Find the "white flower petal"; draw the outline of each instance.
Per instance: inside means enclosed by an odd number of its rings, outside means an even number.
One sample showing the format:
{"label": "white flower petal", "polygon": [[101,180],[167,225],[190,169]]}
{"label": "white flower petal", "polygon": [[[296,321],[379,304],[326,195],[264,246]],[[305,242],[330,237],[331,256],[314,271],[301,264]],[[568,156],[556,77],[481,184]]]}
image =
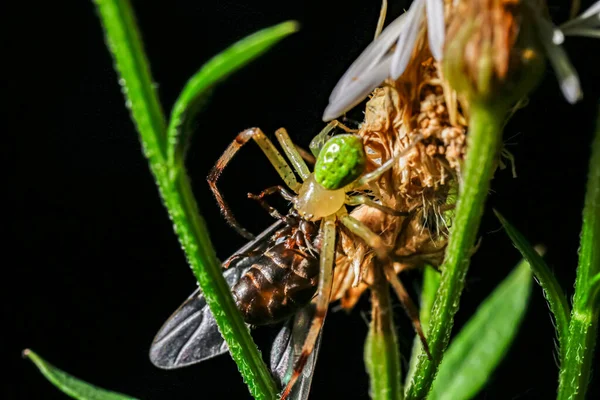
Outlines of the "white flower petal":
{"label": "white flower petal", "polygon": [[571,105],[575,103],[582,98],[582,94],[578,77],[575,73],[575,75],[569,75],[562,79],[559,83],[564,96]]}
{"label": "white flower petal", "polygon": [[569,29],[566,33],[570,36],[578,36],[594,38],[600,39],[600,29],[592,29],[580,28],[578,29]]}
{"label": "white flower petal", "polygon": [[340,94],[336,97],[334,101],[330,101],[324,112],[323,121],[327,122],[337,117],[355,106],[363,100],[388,77],[391,61],[391,55],[386,55],[379,64],[363,75],[356,80],[348,83]]}
{"label": "white flower petal", "polygon": [[442,0],[427,0],[426,5],[427,25],[429,45],[433,57],[438,61],[442,60],[445,35],[444,4]]}
{"label": "white flower petal", "polygon": [[[595,30],[595,28],[600,28],[600,1],[598,1],[594,4],[579,16],[562,24],[560,28],[564,33],[566,35],[578,35],[572,32],[580,32],[590,30]],[[583,36],[588,36],[586,35],[580,35]]]}
{"label": "white flower petal", "polygon": [[[382,83],[389,75],[396,80],[404,71],[410,60],[423,19],[424,8],[428,7],[428,23],[432,26],[428,30],[431,51],[437,61],[442,58],[445,31],[444,12],[444,5],[443,0],[414,0],[408,11],[400,16],[384,29],[377,39],[372,42],[354,62],[339,80],[329,97],[329,103],[322,118],[326,121],[335,118],[363,100],[371,91]],[[396,41],[396,50],[392,56],[388,54],[391,48]],[[385,74],[382,65],[386,65],[389,70]]]}
{"label": "white flower petal", "polygon": [[536,18],[536,25],[540,36],[540,40],[545,49],[550,62],[557,76],[563,94],[569,103],[574,104],[583,97],[577,73],[575,69],[572,65],[566,53],[562,47],[554,43],[553,39],[555,28],[552,23],[538,12],[532,13]]}
{"label": "white flower petal", "polygon": [[406,12],[400,16],[384,29],[377,39],[370,44],[353,63],[335,86],[329,98],[330,103],[334,101],[338,95],[340,95],[345,86],[357,79],[380,61],[384,55],[388,52],[402,30],[405,22]]}
{"label": "white flower petal", "polygon": [[415,0],[407,12],[406,21],[404,28],[401,33],[396,46],[396,49],[392,57],[392,62],[390,72],[392,79],[398,79],[402,74],[409,63],[423,17],[423,12],[425,4],[425,0]]}
{"label": "white flower petal", "polygon": [[596,18],[600,18],[600,1],[597,1],[579,16],[582,18],[587,18],[595,14],[596,14]]}

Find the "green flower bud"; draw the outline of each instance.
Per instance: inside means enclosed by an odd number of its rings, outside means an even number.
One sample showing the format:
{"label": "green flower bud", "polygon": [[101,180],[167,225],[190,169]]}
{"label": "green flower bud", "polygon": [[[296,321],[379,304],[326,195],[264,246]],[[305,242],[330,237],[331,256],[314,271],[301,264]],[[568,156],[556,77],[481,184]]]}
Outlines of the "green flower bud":
{"label": "green flower bud", "polygon": [[538,82],[542,74],[544,66],[544,58],[540,43],[534,31],[534,21],[529,9],[521,2],[513,0],[462,0],[454,11],[449,25],[443,64],[443,71],[446,78],[454,88],[469,101],[494,103],[511,104],[527,94]]}

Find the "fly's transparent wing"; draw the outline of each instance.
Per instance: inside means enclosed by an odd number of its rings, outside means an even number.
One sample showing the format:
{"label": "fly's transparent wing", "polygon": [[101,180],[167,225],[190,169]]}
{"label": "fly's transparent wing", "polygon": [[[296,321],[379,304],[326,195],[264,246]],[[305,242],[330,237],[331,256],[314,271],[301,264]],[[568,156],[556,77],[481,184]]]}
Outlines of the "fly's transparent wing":
{"label": "fly's transparent wing", "polygon": [[[161,328],[155,337],[151,346],[149,356],[152,363],[159,368],[168,369],[176,369],[203,361],[227,352],[228,348],[219,331],[215,320],[208,306],[205,298],[201,290],[197,289],[171,316]],[[276,230],[282,227],[283,222],[278,221],[246,245],[240,249],[232,256],[241,255],[252,251],[254,256],[241,257],[237,262],[224,272],[224,276],[230,288],[234,286],[256,259],[260,256],[260,251],[269,245],[269,239]]]}
{"label": "fly's transparent wing", "polygon": [[[219,331],[215,320],[200,289],[198,289],[191,295],[167,321],[158,332],[151,346],[150,353],[150,360],[155,366],[165,369],[174,369],[200,362],[227,352],[228,348]],[[230,268],[223,273],[230,288],[239,280],[244,272],[244,268]]]}
{"label": "fly's transparent wing", "polygon": [[[293,369],[295,363],[301,354],[303,345],[311,325],[314,314],[314,306],[311,304],[295,314],[294,318],[289,320],[283,327],[275,339],[272,346],[270,356],[270,366],[273,376],[282,388],[285,387],[291,376]],[[289,397],[292,400],[307,400],[309,394],[317,358],[321,342],[322,330],[316,341],[315,346],[308,359],[307,363],[298,380],[295,384]]]}

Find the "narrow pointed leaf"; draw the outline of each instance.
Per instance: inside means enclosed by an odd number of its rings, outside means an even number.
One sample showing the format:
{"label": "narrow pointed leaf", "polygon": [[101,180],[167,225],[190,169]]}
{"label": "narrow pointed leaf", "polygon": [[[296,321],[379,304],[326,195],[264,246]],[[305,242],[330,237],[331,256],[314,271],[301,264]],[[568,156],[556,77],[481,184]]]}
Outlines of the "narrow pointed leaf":
{"label": "narrow pointed leaf", "polygon": [[521,253],[524,258],[528,261],[539,284],[542,288],[550,309],[555,318],[557,334],[559,342],[561,354],[561,360],[568,333],[570,308],[566,297],[558,281],[544,260],[518,230],[507,221],[498,211],[494,210],[495,214],[502,224],[514,245]]}
{"label": "narrow pointed leaf", "polygon": [[211,242],[208,230],[194,197],[190,181],[187,175],[169,163],[168,156],[167,127],[151,77],[149,63],[143,49],[141,37],[130,2],[126,0],[94,0],[106,37],[107,44],[112,55],[126,101],[131,107],[133,120],[138,130],[144,151],[164,204],[167,209],[176,233],[212,313],[243,378],[255,399],[271,399],[276,396],[278,389],[251,336],[249,330],[244,322],[222,273],[222,269]]}
{"label": "narrow pointed leaf", "polygon": [[38,368],[43,375],[57,388],[72,398],[84,400],[135,400],[135,398],[119,393],[100,388],[76,378],[47,362],[31,350],[24,350],[23,355],[30,359]]}
{"label": "narrow pointed leaf", "polygon": [[595,307],[600,308],[600,273],[598,273],[589,281],[589,293],[588,293],[584,303],[586,306],[591,308]]}
{"label": "narrow pointed leaf", "polygon": [[400,355],[391,303],[389,284],[384,275],[382,266],[377,262],[374,269],[374,281],[371,287],[372,317],[364,349],[364,355],[365,365],[370,378],[369,393],[372,400],[400,400],[404,398],[401,378]]}
{"label": "narrow pointed leaf", "polygon": [[298,30],[298,24],[292,20],[259,31],[242,39],[214,57],[206,63],[202,67],[188,82],[180,94],[174,105],[168,127],[168,162],[173,165],[183,160],[191,131],[189,125],[192,120],[193,114],[197,113],[215,85],[265,52],[282,39]]}
{"label": "narrow pointed leaf", "polygon": [[520,323],[526,311],[531,287],[531,274],[529,264],[523,260],[512,272],[479,307],[477,311],[455,338],[446,352],[428,398],[430,400],[459,400],[473,398],[483,387],[493,371],[505,355],[516,334]]}

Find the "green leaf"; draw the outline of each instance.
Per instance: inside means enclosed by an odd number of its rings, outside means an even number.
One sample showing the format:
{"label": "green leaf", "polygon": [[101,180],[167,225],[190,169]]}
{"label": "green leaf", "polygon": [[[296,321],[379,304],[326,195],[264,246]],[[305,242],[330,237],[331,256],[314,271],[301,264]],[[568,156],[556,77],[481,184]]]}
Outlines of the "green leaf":
{"label": "green leaf", "polygon": [[135,398],[119,393],[103,389],[90,384],[78,379],[59,369],[47,362],[31,350],[27,349],[23,351],[23,355],[31,360],[38,368],[43,375],[55,386],[60,390],[72,398],[84,400],[135,400]]}
{"label": "green leaf", "polygon": [[401,378],[400,355],[395,326],[393,320],[393,311],[391,306],[390,291],[389,285],[383,274],[380,264],[376,261],[377,265],[374,269],[374,281],[371,287],[372,316],[364,350],[365,365],[370,379],[370,388],[369,393],[372,400],[403,400],[403,394]]}
{"label": "green leaf", "polygon": [[561,359],[562,361],[568,331],[570,307],[566,297],[559,283],[556,278],[542,258],[518,230],[514,227],[496,210],[494,211],[515,246],[529,263],[536,278],[543,291],[551,311],[555,318],[557,334],[560,348]]}
{"label": "green leaf", "polygon": [[517,332],[520,323],[526,311],[531,287],[531,272],[527,261],[522,261],[513,271],[478,308],[476,312],[454,339],[446,352],[428,398],[430,400],[456,400],[469,399],[476,395],[483,387],[507,351]]}
{"label": "green leaf", "polygon": [[594,276],[594,277],[590,279],[589,286],[589,291],[587,297],[584,301],[588,308],[600,307],[598,303],[600,300],[600,272]]}
{"label": "green leaf", "polygon": [[183,161],[191,132],[189,125],[194,114],[198,112],[214,86],[231,74],[261,55],[282,39],[298,30],[298,24],[294,21],[289,21],[259,31],[237,42],[207,62],[187,83],[177,99],[173,108],[167,131],[168,143],[168,161],[171,166],[179,164]]}
{"label": "green leaf", "polygon": [[[223,278],[221,264],[217,258],[206,225],[194,197],[190,181],[187,174],[174,169],[168,162],[166,122],[153,84],[148,61],[143,49],[141,37],[130,2],[126,0],[94,0],[105,32],[107,44],[112,55],[126,101],[132,112],[132,117],[140,136],[143,149],[163,201],[192,270],[204,294],[211,311],[245,382],[255,399],[274,399],[277,395],[278,389],[237,308],[228,285]],[[219,72],[213,69],[211,75]]]}

